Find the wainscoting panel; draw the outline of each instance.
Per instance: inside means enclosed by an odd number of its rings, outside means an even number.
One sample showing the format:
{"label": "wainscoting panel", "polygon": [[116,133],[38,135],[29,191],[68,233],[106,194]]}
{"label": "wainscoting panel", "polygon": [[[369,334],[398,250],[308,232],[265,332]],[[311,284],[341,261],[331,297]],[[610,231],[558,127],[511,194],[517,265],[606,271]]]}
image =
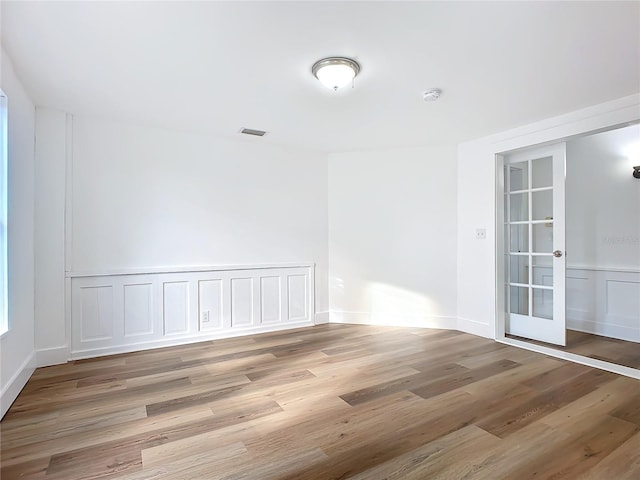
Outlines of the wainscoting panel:
{"label": "wainscoting panel", "polygon": [[566,296],[567,326],[570,329],[631,341],[640,342],[640,272],[590,268],[573,268],[567,268]]}
{"label": "wainscoting panel", "polygon": [[288,275],[287,279],[288,283],[288,317],[289,321],[296,321],[308,317],[307,285],[308,281],[308,276],[302,275]]}
{"label": "wainscoting panel", "polygon": [[[621,325],[627,326],[632,328],[638,326],[638,317],[640,317],[640,282],[614,280],[610,279],[606,281],[606,311],[607,317],[617,320]],[[633,312],[637,312],[637,315],[633,316]]]}
{"label": "wainscoting panel", "polygon": [[254,307],[253,303],[254,297],[253,278],[231,278],[231,294],[232,298],[231,305],[231,326],[236,327],[251,326],[253,323],[253,313]]}
{"label": "wainscoting panel", "polygon": [[164,323],[164,335],[185,334],[189,332],[189,282],[185,281],[176,282],[163,282],[163,301]]}
{"label": "wainscoting panel", "polygon": [[144,335],[152,335],[154,331],[153,318],[153,283],[145,283],[141,284],[123,284],[124,304],[124,337]]}
{"label": "wainscoting panel", "polygon": [[314,266],[310,265],[297,266],[249,267],[149,273],[117,273],[106,275],[71,276],[71,288],[72,358],[82,358],[238,335],[313,325],[314,306],[313,297]]}
{"label": "wainscoting panel", "polygon": [[260,295],[261,321],[262,324],[274,323],[278,323],[282,321],[282,312],[281,306],[282,302],[281,285],[281,278],[278,276],[261,277]]}
{"label": "wainscoting panel", "polygon": [[113,336],[113,330],[114,326],[111,320],[113,316],[113,286],[87,286],[80,289],[80,297],[82,317],[82,321],[80,325],[80,338],[84,341],[90,342],[104,340],[110,340]]}
{"label": "wainscoting panel", "polygon": [[198,297],[199,301],[199,327],[201,331],[223,329],[223,296],[222,298],[223,289],[222,285],[223,283],[221,279],[203,280],[198,281],[199,289]]}

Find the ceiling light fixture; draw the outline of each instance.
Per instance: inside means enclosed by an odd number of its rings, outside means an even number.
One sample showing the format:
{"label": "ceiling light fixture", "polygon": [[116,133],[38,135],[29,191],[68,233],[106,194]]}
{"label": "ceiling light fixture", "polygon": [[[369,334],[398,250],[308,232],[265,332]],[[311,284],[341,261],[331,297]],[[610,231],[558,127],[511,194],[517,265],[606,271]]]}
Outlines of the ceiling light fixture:
{"label": "ceiling light fixture", "polygon": [[360,65],[354,60],[344,57],[329,57],[317,61],[312,67],[312,73],[323,85],[335,91],[347,85],[351,82],[353,88],[353,80],[358,74],[360,70]]}
{"label": "ceiling light fixture", "polygon": [[440,89],[435,88],[427,90],[423,94],[423,98],[425,102],[435,101],[441,96],[442,92]]}

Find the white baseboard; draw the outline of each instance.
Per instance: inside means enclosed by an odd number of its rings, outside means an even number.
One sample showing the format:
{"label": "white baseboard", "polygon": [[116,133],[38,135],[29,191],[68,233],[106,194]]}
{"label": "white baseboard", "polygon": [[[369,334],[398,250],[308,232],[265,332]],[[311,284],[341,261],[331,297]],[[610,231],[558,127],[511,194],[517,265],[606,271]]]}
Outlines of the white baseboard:
{"label": "white baseboard", "polygon": [[323,312],[319,312],[315,314],[315,325],[324,324],[326,324],[330,322],[330,313],[329,311],[325,311]]}
{"label": "white baseboard", "polygon": [[457,326],[453,328],[463,332],[487,338],[494,339],[495,335],[490,325],[489,324],[480,322],[473,320],[461,318],[457,318]]}
{"label": "white baseboard", "polygon": [[32,352],[29,356],[23,363],[18,370],[7,383],[0,394],[0,419],[2,419],[24,387],[35,370],[35,352]]}
{"label": "white baseboard", "polygon": [[68,346],[60,346],[62,347],[57,347],[38,350],[35,353],[35,365],[38,367],[42,367],[56,365],[66,363],[70,358],[70,352]]}
{"label": "white baseboard", "polygon": [[376,313],[366,312],[330,311],[330,323],[370,325],[387,326],[412,327],[423,328],[446,329],[457,329],[457,319],[453,317],[435,316],[428,316],[404,314]]}
{"label": "white baseboard", "polygon": [[263,325],[256,327],[228,329],[222,330],[215,332],[200,333],[196,336],[181,337],[128,345],[82,350],[71,352],[70,357],[73,360],[98,357],[108,355],[155,349],[159,348],[197,343],[213,340],[265,333],[292,329],[313,326],[314,322],[304,321],[294,323],[270,325]]}

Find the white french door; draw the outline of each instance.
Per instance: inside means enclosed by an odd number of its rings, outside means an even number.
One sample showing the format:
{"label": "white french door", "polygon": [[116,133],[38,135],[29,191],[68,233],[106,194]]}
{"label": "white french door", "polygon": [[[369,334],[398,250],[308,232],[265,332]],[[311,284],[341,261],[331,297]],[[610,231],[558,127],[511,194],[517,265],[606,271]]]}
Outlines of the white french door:
{"label": "white french door", "polygon": [[505,317],[505,333],[559,345],[566,345],[565,305],[565,143],[509,154],[504,157],[504,211]]}

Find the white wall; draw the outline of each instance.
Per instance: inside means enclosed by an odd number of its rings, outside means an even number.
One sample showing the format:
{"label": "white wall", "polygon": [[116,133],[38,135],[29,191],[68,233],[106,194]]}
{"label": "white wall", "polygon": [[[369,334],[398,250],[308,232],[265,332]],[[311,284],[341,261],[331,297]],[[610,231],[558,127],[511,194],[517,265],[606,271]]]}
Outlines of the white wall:
{"label": "white wall", "polygon": [[[170,266],[239,265],[307,261],[317,262],[320,285],[326,279],[327,261],[327,167],[325,154],[274,147],[252,138],[245,142],[97,120],[75,116],[73,124],[72,229],[71,250],[68,264],[72,272],[100,272]],[[327,292],[318,292],[319,309],[328,309]]]}
{"label": "white wall", "polygon": [[8,217],[9,325],[10,329],[0,340],[0,417],[5,413],[33,371],[34,339],[34,150],[35,110],[33,104],[16,75],[10,58],[2,50],[0,86],[8,98],[8,166],[9,170],[8,183]]}
{"label": "white wall", "polygon": [[[37,108],[36,239],[37,276],[36,291],[36,341],[39,365],[62,362],[69,358],[71,329],[68,312],[65,321],[65,275],[149,272],[192,267],[315,263],[315,295],[317,322],[328,318],[327,163],[325,154],[268,145],[258,138],[230,139],[145,127],[87,117],[75,117],[53,110]],[[66,295],[71,291],[67,278]]]}
{"label": "white wall", "polygon": [[[97,120],[76,116],[73,123],[72,230],[70,268],[74,272],[96,272],[164,266],[252,264],[305,261],[318,261],[320,272],[326,271],[327,166],[325,154],[274,147],[253,138],[245,142]],[[326,294],[319,296],[320,305],[327,305]]]}
{"label": "white wall", "polygon": [[408,325],[456,328],[456,153],[454,148],[442,147],[334,154],[329,156],[329,233],[331,321],[396,325]]}
{"label": "white wall", "polygon": [[[457,245],[457,288],[458,294],[457,311],[460,330],[488,337],[493,337],[495,309],[495,277],[496,273],[495,254],[496,237],[495,232],[495,158],[490,144],[482,142],[460,144],[458,152],[457,211],[458,228]],[[476,238],[476,229],[486,229],[486,238],[480,241]]]}
{"label": "white wall", "polygon": [[35,204],[35,339],[38,366],[64,362],[68,359],[67,336],[65,321],[65,191],[67,143],[67,117],[64,112],[36,107],[36,129],[38,133],[35,146],[36,163],[35,178],[36,195]]}
{"label": "white wall", "polygon": [[634,125],[567,141],[566,215],[567,251],[567,326],[572,329],[633,341],[640,342],[640,181],[632,177],[632,166],[640,164],[640,125]]}
{"label": "white wall", "polygon": [[[495,154],[524,147],[548,143],[640,119],[640,95],[634,95],[602,104],[459,145],[458,154],[458,304],[459,329],[493,338],[496,333],[496,159]],[[475,228],[487,226],[487,242],[480,242],[475,239]]]}
{"label": "white wall", "polygon": [[[566,217],[567,246],[567,261],[570,266],[593,267],[605,269],[625,268],[640,271],[640,180],[632,178],[632,166],[640,164],[640,125],[627,127],[567,141]],[[639,156],[634,159],[628,158],[628,151],[633,144],[637,147]]]}

